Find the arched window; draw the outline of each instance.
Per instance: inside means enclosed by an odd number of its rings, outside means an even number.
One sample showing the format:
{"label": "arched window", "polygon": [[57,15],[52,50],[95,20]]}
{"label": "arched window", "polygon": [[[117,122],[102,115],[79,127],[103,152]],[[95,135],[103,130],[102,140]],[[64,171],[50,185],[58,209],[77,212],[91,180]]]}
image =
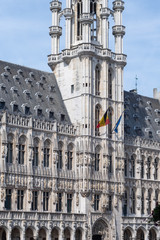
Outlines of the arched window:
{"label": "arched window", "polygon": [[126,154],[126,156],[124,160],[124,176],[127,177],[128,175],[128,154]]}
{"label": "arched window", "polygon": [[144,178],[144,156],[142,156],[141,163],[141,178]]}
{"label": "arched window", "polygon": [[157,188],[155,191],[155,207],[156,207],[159,201],[159,190]]}
{"label": "arched window", "polygon": [[100,169],[100,148],[98,145],[95,150],[95,171],[99,171]]}
{"label": "arched window", "polygon": [[136,240],[144,240],[144,231],[143,233],[142,229],[138,229],[137,234]]}
{"label": "arched window", "polygon": [[110,123],[108,125],[108,138],[112,138],[112,118],[113,110],[110,106],[108,113],[108,115]]}
{"label": "arched window", "polygon": [[90,3],[90,12],[93,17],[93,22],[91,26],[91,40],[95,40],[96,42],[97,38],[97,22],[96,7],[96,2],[95,0],[91,0]]}
{"label": "arched window", "polygon": [[127,214],[128,198],[127,190],[126,192],[125,190],[124,197],[124,202],[123,211],[123,215],[126,216]]}
{"label": "arched window", "polygon": [[148,157],[147,162],[147,179],[150,179],[151,177],[151,157]]}
{"label": "arched window", "polygon": [[158,178],[158,158],[156,158],[154,162],[154,169],[155,167],[154,172],[154,179],[157,180]]}
{"label": "arched window", "polygon": [[143,189],[142,188],[141,201],[141,214],[144,214],[144,208],[145,206],[144,202],[145,198],[144,199],[145,194],[145,190]]}
{"label": "arched window", "polygon": [[82,40],[82,24],[80,20],[80,19],[83,9],[82,10],[83,5],[82,7],[82,2],[83,1],[79,0],[77,4],[77,40]]}
{"label": "arched window", "polygon": [[44,167],[49,167],[50,155],[50,141],[48,140],[47,139],[44,143],[44,147],[43,156],[44,154],[43,163]]}
{"label": "arched window", "polygon": [[131,210],[131,214],[135,214],[136,212],[136,202],[135,193],[135,189],[132,189],[131,195],[132,203]]}
{"label": "arched window", "polygon": [[131,157],[131,161],[130,159],[131,163],[130,174],[131,177],[135,177],[135,157],[133,154]]}
{"label": "arched window", "polygon": [[154,229],[150,229],[149,232],[149,240],[157,240],[157,235]]}
{"label": "arched window", "polygon": [[7,153],[6,162],[10,164],[13,162],[13,135],[11,134],[10,133],[7,137],[8,141],[7,146]]}
{"label": "arched window", "polygon": [[18,160],[19,165],[20,164],[24,164],[25,158],[25,149],[26,137],[25,136],[21,136],[19,139],[19,145]]}
{"label": "arched window", "polygon": [[132,235],[130,230],[128,229],[127,228],[124,232],[124,240],[131,240],[132,239]]}
{"label": "arched window", "polygon": [[58,144],[58,158],[57,165],[57,169],[60,169],[58,170],[62,169],[63,159],[63,144],[64,143],[60,142]]}
{"label": "arched window", "polygon": [[99,97],[100,93],[100,67],[97,65],[95,69],[95,95],[98,95]]}
{"label": "arched window", "polygon": [[112,99],[112,74],[110,69],[109,68],[108,75],[108,98]]}
{"label": "arched window", "polygon": [[68,145],[67,159],[67,170],[72,170],[73,160],[73,145],[71,144]]}
{"label": "arched window", "polygon": [[75,234],[75,240],[82,240],[82,232],[80,228],[77,228]]}
{"label": "arched window", "polygon": [[96,128],[96,125],[97,127],[99,120],[100,122],[100,112],[101,108],[100,105],[96,105],[95,110],[95,136],[99,136],[100,135],[99,128]]}
{"label": "arched window", "polygon": [[152,191],[150,188],[148,191],[148,209],[147,210],[148,214],[150,214],[152,209],[151,206],[152,208]]}
{"label": "arched window", "polygon": [[37,167],[39,163],[39,139],[38,138],[34,138],[33,154],[33,162],[32,163],[33,167]]}

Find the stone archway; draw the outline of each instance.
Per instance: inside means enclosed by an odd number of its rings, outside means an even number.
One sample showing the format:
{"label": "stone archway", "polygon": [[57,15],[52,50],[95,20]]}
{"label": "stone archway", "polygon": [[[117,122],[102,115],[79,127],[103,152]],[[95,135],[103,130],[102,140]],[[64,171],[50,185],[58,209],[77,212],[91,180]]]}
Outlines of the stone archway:
{"label": "stone archway", "polygon": [[109,229],[107,223],[102,219],[98,219],[100,220],[97,220],[93,226],[92,231],[92,240],[110,240],[109,235]]}
{"label": "stone archway", "polygon": [[149,240],[157,240],[157,236],[156,232],[153,228],[149,230]]}
{"label": "stone archway", "polygon": [[75,240],[82,240],[82,230],[79,228],[77,228],[75,234]]}
{"label": "stone archway", "polygon": [[70,229],[69,228],[65,228],[64,231],[64,236],[66,240],[71,240],[71,239]]}
{"label": "stone archway", "polygon": [[31,228],[27,228],[26,230],[25,237],[26,240],[34,240],[33,235],[33,230]]}
{"label": "stone archway", "polygon": [[39,240],[47,240],[46,236],[46,232],[44,228],[42,228],[39,230],[38,239]]}
{"label": "stone archway", "polygon": [[58,228],[53,228],[51,234],[51,240],[59,240],[59,233],[57,229]]}
{"label": "stone archway", "polygon": [[129,229],[125,229],[124,232],[124,240],[131,240],[132,238],[132,234],[130,230]]}
{"label": "stone archway", "polygon": [[138,229],[137,233],[136,240],[145,240],[145,238],[144,233],[142,229]]}
{"label": "stone archway", "polygon": [[7,239],[6,234],[6,232],[4,228],[2,227],[0,227],[0,239],[5,240]]}
{"label": "stone archway", "polygon": [[20,240],[20,230],[16,227],[12,229],[11,236],[11,240]]}

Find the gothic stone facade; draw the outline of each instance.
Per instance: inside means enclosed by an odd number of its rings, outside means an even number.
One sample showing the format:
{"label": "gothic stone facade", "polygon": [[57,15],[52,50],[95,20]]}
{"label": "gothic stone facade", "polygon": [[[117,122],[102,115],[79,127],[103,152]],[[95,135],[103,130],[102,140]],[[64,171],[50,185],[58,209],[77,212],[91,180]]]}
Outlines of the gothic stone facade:
{"label": "gothic stone facade", "polygon": [[[141,96],[134,92],[123,92],[123,69],[126,64],[126,57],[123,53],[123,37],[125,33],[125,28],[122,24],[122,13],[124,9],[124,2],[120,0],[113,1],[113,9],[109,8],[108,1],[81,0],[75,1],[67,0],[65,9],[61,10],[61,2],[55,0],[50,3],[50,8],[52,12],[52,24],[50,31],[52,46],[51,55],[48,56],[48,63],[54,73],[44,72],[0,61],[0,181],[0,239],[4,240],[17,239],[38,240],[128,240],[160,240],[160,228],[146,222],[146,218],[160,199],[160,149],[159,127],[160,123],[160,107],[159,100]],[[100,129],[95,128],[98,122],[110,105],[114,111],[109,113],[110,124]],[[65,50],[59,52],[59,44],[62,31],[59,20],[64,16],[65,18],[66,34],[65,39],[66,43]],[[114,24],[111,30],[115,40],[115,53],[109,49],[109,18],[114,17]],[[112,129],[125,107],[125,114],[118,128],[118,134],[113,134]]]}

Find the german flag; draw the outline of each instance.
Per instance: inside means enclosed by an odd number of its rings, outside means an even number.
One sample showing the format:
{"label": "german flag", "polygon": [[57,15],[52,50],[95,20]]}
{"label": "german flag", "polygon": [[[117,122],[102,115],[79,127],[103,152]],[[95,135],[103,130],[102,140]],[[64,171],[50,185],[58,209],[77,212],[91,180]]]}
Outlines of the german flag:
{"label": "german flag", "polygon": [[113,108],[110,106],[105,113],[102,118],[99,122],[97,126],[95,127],[97,128],[110,124],[109,115],[110,112],[112,115],[113,111]]}

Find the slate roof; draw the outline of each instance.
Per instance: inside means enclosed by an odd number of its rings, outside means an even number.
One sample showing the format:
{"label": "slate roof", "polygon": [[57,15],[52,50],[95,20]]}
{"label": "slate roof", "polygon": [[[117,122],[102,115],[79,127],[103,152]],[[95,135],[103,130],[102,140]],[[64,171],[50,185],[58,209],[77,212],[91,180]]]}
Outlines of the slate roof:
{"label": "slate roof", "polygon": [[62,122],[70,124],[70,119],[64,104],[57,84],[54,75],[51,73],[33,69],[26,67],[6,62],[0,61],[0,112],[5,111],[16,114],[23,115],[31,116],[34,118],[38,118],[44,120],[51,121],[55,121]]}
{"label": "slate roof", "polygon": [[160,103],[158,99],[155,99],[143,96],[136,93],[128,92],[124,91],[124,106],[125,110],[124,125],[125,135],[132,136],[140,136],[147,139],[152,139],[152,140],[160,142]]}

